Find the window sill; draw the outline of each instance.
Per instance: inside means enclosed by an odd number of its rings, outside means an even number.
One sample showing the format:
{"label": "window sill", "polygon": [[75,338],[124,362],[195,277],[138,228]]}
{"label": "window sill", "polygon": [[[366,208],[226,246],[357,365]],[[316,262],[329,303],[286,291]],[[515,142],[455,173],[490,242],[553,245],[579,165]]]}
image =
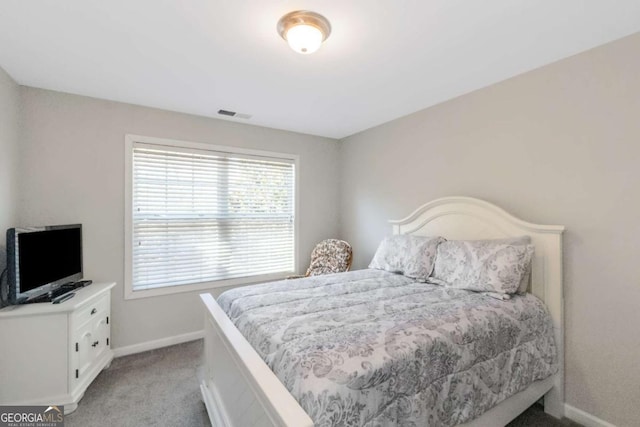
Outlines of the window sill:
{"label": "window sill", "polygon": [[130,282],[125,284],[124,293],[124,299],[127,300],[144,298],[188,292],[201,291],[205,290],[254,284],[262,283],[272,281],[282,280],[296,272],[285,272],[254,276],[207,282],[184,285],[168,286],[142,290],[132,290]]}

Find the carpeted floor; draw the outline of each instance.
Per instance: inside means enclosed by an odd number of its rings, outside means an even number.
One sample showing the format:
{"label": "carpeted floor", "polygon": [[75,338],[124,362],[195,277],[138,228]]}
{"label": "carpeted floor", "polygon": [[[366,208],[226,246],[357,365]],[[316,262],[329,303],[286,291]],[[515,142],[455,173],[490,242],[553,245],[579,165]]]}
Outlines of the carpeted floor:
{"label": "carpeted floor", "polygon": [[100,373],[94,382],[89,386],[76,411],[65,417],[65,427],[100,427],[191,426],[210,426],[205,406],[201,400],[198,379],[198,370],[201,364],[202,352],[202,340],[192,342],[114,359],[110,367]]}
{"label": "carpeted floor", "polygon": [[[210,426],[205,407],[201,400],[198,380],[202,354],[202,340],[192,342],[115,359],[109,369],[103,371],[89,387],[75,412],[65,417],[65,426],[70,427],[128,427],[169,426],[191,427]],[[578,427],[578,425],[567,420],[560,421],[546,415],[540,407],[534,405],[509,425],[509,427]]]}

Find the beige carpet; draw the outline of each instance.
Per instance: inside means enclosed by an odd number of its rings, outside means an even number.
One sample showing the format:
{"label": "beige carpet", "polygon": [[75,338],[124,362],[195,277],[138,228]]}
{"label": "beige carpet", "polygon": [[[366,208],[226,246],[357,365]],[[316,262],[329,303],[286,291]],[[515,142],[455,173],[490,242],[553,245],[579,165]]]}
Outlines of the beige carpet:
{"label": "beige carpet", "polygon": [[[94,426],[125,427],[168,426],[191,427],[210,426],[205,407],[201,400],[198,382],[198,377],[202,354],[202,340],[196,341],[115,359],[110,368],[102,372],[88,389],[75,412],[65,417],[65,426],[70,427],[90,427]],[[546,415],[540,407],[534,406],[511,423],[508,427],[562,427],[579,425],[565,420],[559,421]]]}

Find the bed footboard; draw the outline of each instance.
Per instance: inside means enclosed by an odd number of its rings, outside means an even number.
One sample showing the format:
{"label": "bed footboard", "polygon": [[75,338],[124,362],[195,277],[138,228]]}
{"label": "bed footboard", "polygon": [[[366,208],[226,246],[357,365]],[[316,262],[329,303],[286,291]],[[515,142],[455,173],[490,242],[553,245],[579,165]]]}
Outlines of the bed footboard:
{"label": "bed footboard", "polygon": [[307,414],[242,335],[217,303],[211,294],[200,294],[205,307],[204,368],[204,378],[201,383],[202,397],[207,409],[213,427],[264,427],[268,426],[289,427],[313,427],[313,422]]}

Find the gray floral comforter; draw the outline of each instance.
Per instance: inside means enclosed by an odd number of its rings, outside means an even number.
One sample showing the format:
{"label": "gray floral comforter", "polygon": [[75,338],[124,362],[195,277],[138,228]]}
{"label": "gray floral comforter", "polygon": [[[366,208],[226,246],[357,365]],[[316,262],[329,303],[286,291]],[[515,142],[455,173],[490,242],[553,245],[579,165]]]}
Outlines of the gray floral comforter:
{"label": "gray floral comforter", "polygon": [[350,272],[236,288],[222,294],[217,301],[238,328],[318,426],[451,426],[471,420],[532,383],[556,372],[556,353],[551,320],[542,302],[529,294],[502,301],[480,293],[416,282],[404,276],[377,270],[360,270]]}

